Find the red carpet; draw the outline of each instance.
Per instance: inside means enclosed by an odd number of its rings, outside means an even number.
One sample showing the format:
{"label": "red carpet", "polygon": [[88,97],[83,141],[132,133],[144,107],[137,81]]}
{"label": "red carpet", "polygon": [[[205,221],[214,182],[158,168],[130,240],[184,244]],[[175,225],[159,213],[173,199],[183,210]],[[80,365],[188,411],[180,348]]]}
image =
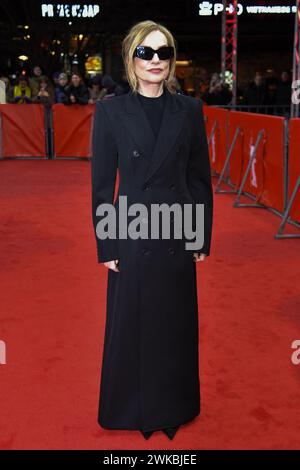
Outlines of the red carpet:
{"label": "red carpet", "polygon": [[1,161],[0,166],[1,293],[0,300],[0,339],[6,342],[8,363],[0,366],[0,449],[295,449],[299,448],[300,422],[300,367],[291,363],[291,343],[300,337],[300,239],[274,240],[280,219],[264,209],[232,207],[233,195],[215,195],[215,208],[212,253],[206,261],[197,265],[200,327],[200,378],[202,398],[202,414],[192,422],[181,427],[172,442],[162,433],[156,433],[147,441],[136,431],[104,431],[97,423],[98,396],[105,317],[106,268],[96,262],[96,249],[92,231],[90,201],[90,163],[81,161]]}

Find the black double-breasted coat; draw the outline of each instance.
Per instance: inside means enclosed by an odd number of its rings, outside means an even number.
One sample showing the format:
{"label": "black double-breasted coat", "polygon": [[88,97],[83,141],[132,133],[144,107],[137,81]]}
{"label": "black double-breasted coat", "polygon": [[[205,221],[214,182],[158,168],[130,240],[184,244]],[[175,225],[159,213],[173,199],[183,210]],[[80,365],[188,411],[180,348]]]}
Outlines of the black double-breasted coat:
{"label": "black double-breasted coat", "polygon": [[[119,259],[120,272],[108,269],[106,320],[102,366],[98,422],[104,428],[115,429],[152,430],[175,426],[189,421],[200,413],[200,390],[198,352],[198,310],[196,280],[196,264],[193,258],[193,252],[185,249],[185,238],[132,239],[119,237],[102,240],[98,238],[96,228],[102,216],[96,216],[97,207],[103,203],[113,203],[119,216],[119,196],[127,196],[127,205],[142,203],[150,210],[151,204],[176,203],[204,204],[204,243],[202,248],[195,251],[209,255],[212,234],[213,200],[209,155],[201,100],[171,92],[166,87],[166,100],[159,133],[156,139],[138,97],[133,92],[96,103],[93,130],[92,181],[92,216],[97,249],[97,260],[101,262]],[[119,173],[119,187],[115,202],[114,196],[117,168]],[[141,223],[150,224],[144,217]],[[127,217],[128,223],[135,217]]]}

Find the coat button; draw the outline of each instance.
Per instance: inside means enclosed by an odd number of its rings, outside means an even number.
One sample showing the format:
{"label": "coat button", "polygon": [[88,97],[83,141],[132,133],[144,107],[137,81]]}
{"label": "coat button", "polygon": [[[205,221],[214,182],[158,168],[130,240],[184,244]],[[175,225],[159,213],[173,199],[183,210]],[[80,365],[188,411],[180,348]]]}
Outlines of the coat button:
{"label": "coat button", "polygon": [[173,248],[169,247],[168,250],[169,254],[172,254],[172,256],[175,252]]}
{"label": "coat button", "polygon": [[147,255],[151,252],[146,248],[142,248],[142,253],[145,255]]}
{"label": "coat button", "polygon": [[138,150],[133,150],[133,156],[135,157],[139,157],[140,155],[140,154]]}
{"label": "coat button", "polygon": [[150,187],[152,186],[148,185],[144,187],[144,190],[149,190],[152,188]]}
{"label": "coat button", "polygon": [[171,184],[169,188],[172,190],[176,189],[175,188],[175,185],[173,184]]}

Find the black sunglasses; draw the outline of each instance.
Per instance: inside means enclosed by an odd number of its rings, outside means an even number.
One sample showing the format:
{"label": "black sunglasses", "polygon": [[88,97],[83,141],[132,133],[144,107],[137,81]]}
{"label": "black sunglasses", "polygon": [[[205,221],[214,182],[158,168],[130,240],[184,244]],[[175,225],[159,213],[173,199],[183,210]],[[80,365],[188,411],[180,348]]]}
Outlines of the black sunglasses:
{"label": "black sunglasses", "polygon": [[136,47],[133,57],[137,57],[144,60],[151,60],[156,52],[160,60],[167,60],[173,57],[174,55],[174,48],[170,46],[163,46],[156,50],[155,50],[148,46],[143,46],[141,45]]}

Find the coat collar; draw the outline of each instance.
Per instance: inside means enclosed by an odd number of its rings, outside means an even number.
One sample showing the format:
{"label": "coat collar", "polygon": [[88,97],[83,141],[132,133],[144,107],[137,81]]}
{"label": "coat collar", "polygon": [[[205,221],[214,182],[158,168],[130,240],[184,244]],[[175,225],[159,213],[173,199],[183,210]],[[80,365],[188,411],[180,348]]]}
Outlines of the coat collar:
{"label": "coat collar", "polygon": [[185,114],[186,110],[178,98],[179,95],[171,93],[165,86],[166,95],[165,106],[162,117],[159,133],[156,140],[150,124],[138,97],[132,90],[126,95],[125,102],[125,112],[120,117],[124,119],[124,123],[138,148],[149,162],[144,178],[144,185],[154,175],[168,155],[174,144],[183,126]]}

